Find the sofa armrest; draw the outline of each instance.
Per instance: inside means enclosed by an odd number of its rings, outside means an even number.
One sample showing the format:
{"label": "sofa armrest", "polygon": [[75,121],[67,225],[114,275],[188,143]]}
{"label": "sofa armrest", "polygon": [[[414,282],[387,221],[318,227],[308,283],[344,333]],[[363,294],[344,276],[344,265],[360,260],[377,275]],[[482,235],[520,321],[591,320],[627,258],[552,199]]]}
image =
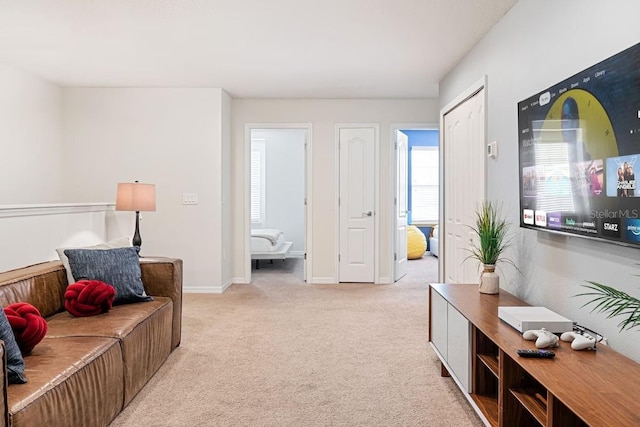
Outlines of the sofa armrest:
{"label": "sofa armrest", "polygon": [[157,257],[145,257],[140,259],[140,264],[145,291],[148,295],[168,297],[172,299],[173,303],[172,350],[176,348],[180,343],[181,338],[182,292],[183,263],[181,259]]}
{"label": "sofa armrest", "polygon": [[7,361],[6,349],[4,341],[0,340],[0,361],[1,365],[0,372],[0,387],[2,388],[2,392],[0,396],[0,427],[6,427],[10,425],[9,418],[7,391],[8,386]]}

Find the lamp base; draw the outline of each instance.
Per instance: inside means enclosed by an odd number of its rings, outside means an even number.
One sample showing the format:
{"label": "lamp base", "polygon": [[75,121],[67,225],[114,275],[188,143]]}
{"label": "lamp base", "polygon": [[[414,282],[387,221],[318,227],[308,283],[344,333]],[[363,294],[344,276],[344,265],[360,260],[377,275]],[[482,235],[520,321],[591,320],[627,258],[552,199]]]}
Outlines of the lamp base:
{"label": "lamp base", "polygon": [[134,234],[132,241],[132,246],[142,247],[141,246],[142,240],[140,235],[139,228],[139,211],[136,211],[135,231]]}

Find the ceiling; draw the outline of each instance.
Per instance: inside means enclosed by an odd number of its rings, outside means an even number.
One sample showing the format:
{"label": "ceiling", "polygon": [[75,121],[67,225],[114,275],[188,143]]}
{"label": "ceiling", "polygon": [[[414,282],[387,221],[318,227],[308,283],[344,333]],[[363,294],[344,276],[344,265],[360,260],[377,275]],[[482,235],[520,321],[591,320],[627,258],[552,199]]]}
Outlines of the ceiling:
{"label": "ceiling", "polygon": [[0,63],[21,69],[62,86],[221,87],[235,98],[426,98],[438,96],[438,83],[518,0],[0,0]]}

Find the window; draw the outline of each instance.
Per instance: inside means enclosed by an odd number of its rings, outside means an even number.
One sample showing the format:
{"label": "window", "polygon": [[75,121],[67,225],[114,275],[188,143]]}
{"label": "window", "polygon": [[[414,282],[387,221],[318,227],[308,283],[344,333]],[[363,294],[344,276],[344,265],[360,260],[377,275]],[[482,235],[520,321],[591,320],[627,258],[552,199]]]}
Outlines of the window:
{"label": "window", "polygon": [[432,146],[412,146],[411,151],[411,214],[413,223],[437,223],[439,216],[439,154],[438,147]]}
{"label": "window", "polygon": [[250,167],[251,179],[251,224],[261,224],[265,222],[265,139],[252,139],[251,144],[251,163]]}

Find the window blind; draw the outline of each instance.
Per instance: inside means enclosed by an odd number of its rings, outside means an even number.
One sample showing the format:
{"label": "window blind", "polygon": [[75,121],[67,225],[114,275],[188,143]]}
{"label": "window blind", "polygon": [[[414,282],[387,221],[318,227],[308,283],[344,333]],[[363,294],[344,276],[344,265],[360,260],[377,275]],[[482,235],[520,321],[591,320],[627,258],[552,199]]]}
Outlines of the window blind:
{"label": "window blind", "polygon": [[411,206],[412,222],[416,223],[423,222],[437,222],[439,215],[439,156],[438,147],[433,147],[413,146],[411,152],[411,165],[412,187],[411,193],[412,197]]}
{"label": "window blind", "polygon": [[251,182],[250,186],[251,224],[261,224],[265,222],[265,145],[264,140],[252,140],[251,147],[251,162],[250,166]]}

